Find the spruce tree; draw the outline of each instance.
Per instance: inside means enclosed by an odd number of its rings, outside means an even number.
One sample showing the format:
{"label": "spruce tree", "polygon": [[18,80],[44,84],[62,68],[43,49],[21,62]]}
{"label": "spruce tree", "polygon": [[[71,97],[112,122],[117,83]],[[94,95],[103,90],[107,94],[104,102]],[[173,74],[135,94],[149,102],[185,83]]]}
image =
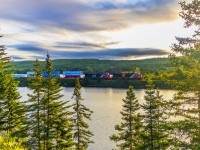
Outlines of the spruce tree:
{"label": "spruce tree", "polygon": [[9,134],[12,136],[20,137],[24,136],[24,131],[25,113],[25,109],[24,105],[21,101],[20,103],[20,98],[21,98],[19,93],[17,90],[18,82],[14,80],[12,76],[13,72],[12,66],[10,64],[10,58],[6,56],[5,50],[5,46],[0,46],[0,107],[0,130],[1,134]]}
{"label": "spruce tree", "polygon": [[129,91],[128,89],[126,99],[123,99],[124,105],[123,103],[123,108],[121,112],[123,122],[115,126],[115,130],[119,131],[118,132],[118,133],[111,136],[110,139],[116,142],[120,142],[116,145],[121,149],[138,150],[139,150],[143,144],[142,140],[141,139],[142,124],[142,120],[141,115],[137,112],[140,108],[139,102],[138,101],[133,90],[133,86],[129,86]]}
{"label": "spruce tree", "polygon": [[153,150],[163,150],[167,149],[170,145],[169,140],[170,138],[168,134],[167,127],[167,116],[165,115],[165,111],[164,107],[166,102],[163,101],[162,96],[159,92],[154,89],[153,81],[149,78],[147,80],[147,88],[145,91],[145,97],[144,95],[145,103],[140,107],[142,107],[144,111],[143,122],[144,123],[142,137],[144,143],[142,147],[142,149]]}
{"label": "spruce tree", "polygon": [[65,102],[60,99],[64,96],[60,94],[60,93],[62,89],[58,83],[56,78],[53,78],[49,75],[52,73],[53,69],[52,61],[51,60],[49,54],[47,54],[46,62],[45,66],[45,70],[48,75],[48,77],[44,79],[44,88],[43,86],[44,96],[42,102],[43,108],[42,106],[43,111],[44,131],[45,131],[43,137],[45,140],[43,144],[43,148],[44,150],[55,149],[62,149],[71,148],[74,144],[72,136],[73,136],[72,131],[72,126],[70,118],[70,114],[71,114],[68,110],[69,106],[70,107],[67,103],[69,102]]}
{"label": "spruce tree", "polygon": [[180,3],[182,10],[179,15],[185,20],[185,28],[195,27],[195,31],[192,37],[188,37],[184,38],[178,37],[177,38],[178,43],[172,45],[172,49],[175,54],[171,55],[170,59],[176,71],[175,80],[171,83],[176,86],[179,92],[174,96],[173,105],[173,111],[176,116],[177,117],[181,116],[181,120],[175,122],[176,137],[182,137],[176,139],[176,143],[178,143],[178,147],[190,149],[200,149],[200,81],[200,23],[200,0],[194,0],[189,3],[183,2]]}
{"label": "spruce tree", "polygon": [[36,61],[34,65],[35,76],[29,79],[29,88],[33,90],[33,94],[28,94],[29,98],[30,97],[27,104],[28,106],[28,114],[27,118],[28,122],[28,130],[30,138],[29,142],[29,146],[32,148],[40,150],[42,149],[42,141],[45,139],[41,139],[41,136],[43,132],[42,128],[44,124],[42,119],[43,113],[42,108],[43,108],[42,104],[43,92],[43,81],[41,68],[40,63],[37,58]]}
{"label": "spruce tree", "polygon": [[91,120],[91,115],[93,112],[89,109],[84,106],[81,102],[83,99],[81,96],[81,87],[79,79],[76,79],[76,82],[74,92],[72,98],[76,99],[75,100],[75,102],[73,106],[74,112],[75,110],[74,116],[73,118],[75,122],[74,129],[74,137],[76,144],[76,149],[79,150],[86,150],[88,147],[90,143],[95,143],[90,139],[93,135],[93,134],[89,129],[88,130],[89,126],[85,121],[85,119]]}

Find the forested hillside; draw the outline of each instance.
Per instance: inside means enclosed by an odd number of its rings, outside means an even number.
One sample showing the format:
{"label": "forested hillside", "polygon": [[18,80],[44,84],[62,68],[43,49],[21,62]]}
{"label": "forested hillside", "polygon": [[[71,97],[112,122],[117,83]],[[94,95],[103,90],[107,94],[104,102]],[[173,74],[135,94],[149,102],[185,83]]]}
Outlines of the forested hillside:
{"label": "forested hillside", "polygon": [[[55,70],[61,71],[66,70],[81,70],[85,72],[83,73],[98,73],[107,72],[114,73],[129,72],[134,71],[136,67],[139,67],[143,74],[147,72],[151,73],[155,73],[160,71],[161,70],[169,70],[171,67],[170,63],[168,59],[169,58],[154,58],[154,59],[134,60],[108,60],[88,59],[65,59],[53,60],[53,62]],[[12,63],[16,65],[17,71],[19,73],[24,73],[29,70],[33,70],[33,61],[23,61],[21,62],[14,62]],[[42,62],[42,66],[44,66],[44,62]]]}

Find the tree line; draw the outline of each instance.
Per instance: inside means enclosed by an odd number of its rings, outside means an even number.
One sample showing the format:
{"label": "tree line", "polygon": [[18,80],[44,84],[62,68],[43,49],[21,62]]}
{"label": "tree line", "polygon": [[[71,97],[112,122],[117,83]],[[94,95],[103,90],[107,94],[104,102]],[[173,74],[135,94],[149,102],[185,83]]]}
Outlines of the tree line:
{"label": "tree line", "polygon": [[[153,73],[163,71],[168,72],[173,69],[172,65],[170,63],[169,59],[165,58],[151,58],[153,59],[137,60],[109,60],[89,59],[58,59],[52,60],[52,61],[54,65],[54,69],[61,72],[64,71],[72,70],[77,71],[82,71],[86,74],[101,74],[107,72],[111,73],[112,74],[125,72],[123,73],[130,73],[130,77],[132,73],[134,73],[135,68],[138,67],[140,68],[143,74],[146,73]],[[16,65],[15,69],[16,69],[15,73],[25,73],[33,69],[33,61],[18,61],[16,62],[12,62],[13,65]],[[45,61],[41,61],[42,70],[44,69]]]}
{"label": "tree line", "polygon": [[[110,135],[110,139],[116,142],[116,146],[120,149],[141,150],[161,150],[170,149],[177,150],[179,149],[200,150],[200,58],[200,4],[199,0],[194,0],[190,3],[182,2],[180,4],[182,8],[180,15],[185,21],[185,27],[197,26],[193,36],[188,38],[177,38],[178,43],[171,46],[174,53],[170,55],[169,59],[175,70],[171,81],[167,81],[177,89],[177,92],[171,100],[167,101],[160,95],[159,90],[156,90],[150,74],[146,79],[147,87],[144,98],[145,102],[140,105],[131,85],[124,100],[124,104],[121,113],[122,122],[115,126],[116,134]],[[82,104],[82,99],[80,90],[81,86],[77,78],[73,94],[74,104],[69,104],[68,100],[62,100],[63,95],[60,92],[62,89],[55,78],[51,78],[50,74],[53,70],[52,61],[48,53],[45,62],[45,71],[49,74],[47,78],[41,78],[41,64],[37,59],[34,64],[34,70],[37,75],[29,80],[29,87],[33,92],[28,94],[29,98],[27,101],[20,101],[21,96],[17,90],[18,82],[12,78],[13,71],[10,58],[6,55],[4,46],[0,46],[0,131],[1,135],[0,140],[0,149],[18,149],[57,150],[72,149],[83,150],[87,149],[89,145],[93,143],[91,139],[93,133],[89,130],[89,126],[85,120],[91,120],[92,111]],[[144,113],[139,113],[141,109]],[[177,119],[171,119],[172,117]]]}

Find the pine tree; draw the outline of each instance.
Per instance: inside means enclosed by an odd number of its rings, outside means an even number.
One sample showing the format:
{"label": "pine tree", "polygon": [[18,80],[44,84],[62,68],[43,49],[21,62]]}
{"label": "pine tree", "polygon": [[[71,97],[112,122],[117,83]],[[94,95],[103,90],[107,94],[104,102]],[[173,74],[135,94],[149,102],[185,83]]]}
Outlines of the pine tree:
{"label": "pine tree", "polygon": [[141,149],[141,147],[143,143],[141,140],[141,134],[140,136],[142,129],[142,120],[141,115],[137,112],[140,108],[139,102],[138,101],[133,90],[133,86],[129,86],[129,91],[128,89],[126,99],[123,99],[124,105],[123,103],[123,108],[121,112],[123,122],[118,125],[115,126],[115,131],[116,129],[119,133],[111,136],[110,139],[116,142],[118,142],[120,143],[116,145],[121,149],[137,150]]}
{"label": "pine tree", "polygon": [[175,96],[173,102],[173,111],[177,117],[181,115],[182,119],[175,123],[175,131],[178,131],[176,136],[182,138],[176,139],[179,147],[183,148],[192,149],[200,149],[200,81],[200,23],[200,0],[194,0],[190,3],[182,2],[180,4],[182,8],[180,15],[185,21],[185,28],[195,27],[195,31],[192,37],[182,38],[177,38],[178,43],[172,45],[172,49],[175,54],[171,55],[170,59],[176,70],[176,80],[171,83],[176,86],[179,91]]}
{"label": "pine tree", "polygon": [[42,109],[42,103],[41,103],[43,96],[43,81],[41,68],[40,63],[37,58],[36,61],[34,65],[35,76],[29,79],[29,88],[33,90],[33,94],[29,94],[27,95],[31,98],[28,101],[27,106],[28,104],[28,114],[27,118],[28,122],[28,130],[30,138],[29,143],[31,145],[28,145],[32,148],[36,149],[41,150],[42,146],[42,141],[41,136],[43,132],[42,128],[44,124],[42,118],[43,114]]}
{"label": "pine tree", "polygon": [[24,136],[24,129],[25,113],[25,109],[24,105],[21,101],[20,103],[20,98],[21,98],[19,93],[17,90],[18,82],[13,79],[12,75],[13,71],[12,72],[12,67],[10,64],[10,58],[6,56],[5,50],[5,46],[0,46],[0,107],[1,105],[0,112],[0,128],[1,134],[9,134],[12,136],[18,136],[16,137]]}
{"label": "pine tree", "polygon": [[170,139],[168,134],[166,124],[167,126],[167,120],[166,122],[167,117],[166,117],[164,109],[165,103],[162,98],[162,94],[161,96],[158,90],[157,92],[154,88],[153,82],[149,77],[147,80],[147,88],[145,91],[145,103],[142,105],[141,106],[143,109],[145,113],[143,117],[144,127],[142,135],[142,137],[144,144],[142,149],[155,150],[162,150],[166,149],[170,146],[169,139]]}
{"label": "pine tree", "polygon": [[89,126],[85,121],[85,119],[91,120],[91,118],[90,117],[93,112],[89,109],[84,106],[81,102],[84,99],[81,96],[81,90],[80,92],[81,87],[79,79],[76,79],[75,89],[74,90],[73,97],[71,97],[75,99],[75,104],[73,106],[74,112],[75,110],[74,117],[75,124],[74,129],[74,136],[76,143],[76,149],[79,150],[86,150],[88,147],[90,143],[95,143],[90,139],[93,135],[93,134],[89,129],[88,130]]}
{"label": "pine tree", "polygon": [[64,102],[60,99],[64,96],[60,94],[61,90],[62,90],[56,79],[51,77],[50,75],[53,70],[53,66],[49,54],[47,54],[46,62],[45,66],[45,70],[49,77],[45,78],[43,92],[44,90],[44,96],[42,102],[43,108],[43,114],[44,128],[45,132],[43,137],[45,140],[43,145],[43,149],[45,150],[54,149],[54,148],[59,149],[71,148],[74,144],[72,136],[73,136],[72,132],[72,127],[71,120],[69,119],[71,113],[68,111],[69,105],[66,104],[69,102]]}
{"label": "pine tree", "polygon": [[[6,57],[5,48],[6,50],[5,46],[0,45],[0,103],[3,103],[3,100],[6,98],[7,94],[7,86],[9,82],[9,79],[5,72],[7,68],[9,68],[8,64],[10,63],[10,58],[8,57]],[[3,109],[1,106],[0,109],[0,115],[3,111]],[[1,124],[3,124],[3,122],[0,123]]]}

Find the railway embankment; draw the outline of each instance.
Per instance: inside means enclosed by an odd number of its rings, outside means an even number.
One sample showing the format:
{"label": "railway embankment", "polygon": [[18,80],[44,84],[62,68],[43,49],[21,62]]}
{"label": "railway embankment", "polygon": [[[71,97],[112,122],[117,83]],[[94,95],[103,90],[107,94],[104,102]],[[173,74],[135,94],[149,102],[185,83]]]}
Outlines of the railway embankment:
{"label": "railway embankment", "polygon": [[[142,89],[146,88],[146,82],[143,80],[124,79],[90,79],[84,78],[86,79],[81,79],[81,85],[84,87],[92,87],[109,88],[127,88],[131,85],[134,86],[135,89]],[[58,80],[61,86],[66,87],[74,87],[75,83],[75,79],[64,79],[60,78]],[[156,88],[163,89],[172,89],[172,87],[168,85],[168,84],[161,80],[154,80],[154,85],[155,83]],[[28,78],[18,78],[19,84],[20,87],[24,87],[28,86]]]}

